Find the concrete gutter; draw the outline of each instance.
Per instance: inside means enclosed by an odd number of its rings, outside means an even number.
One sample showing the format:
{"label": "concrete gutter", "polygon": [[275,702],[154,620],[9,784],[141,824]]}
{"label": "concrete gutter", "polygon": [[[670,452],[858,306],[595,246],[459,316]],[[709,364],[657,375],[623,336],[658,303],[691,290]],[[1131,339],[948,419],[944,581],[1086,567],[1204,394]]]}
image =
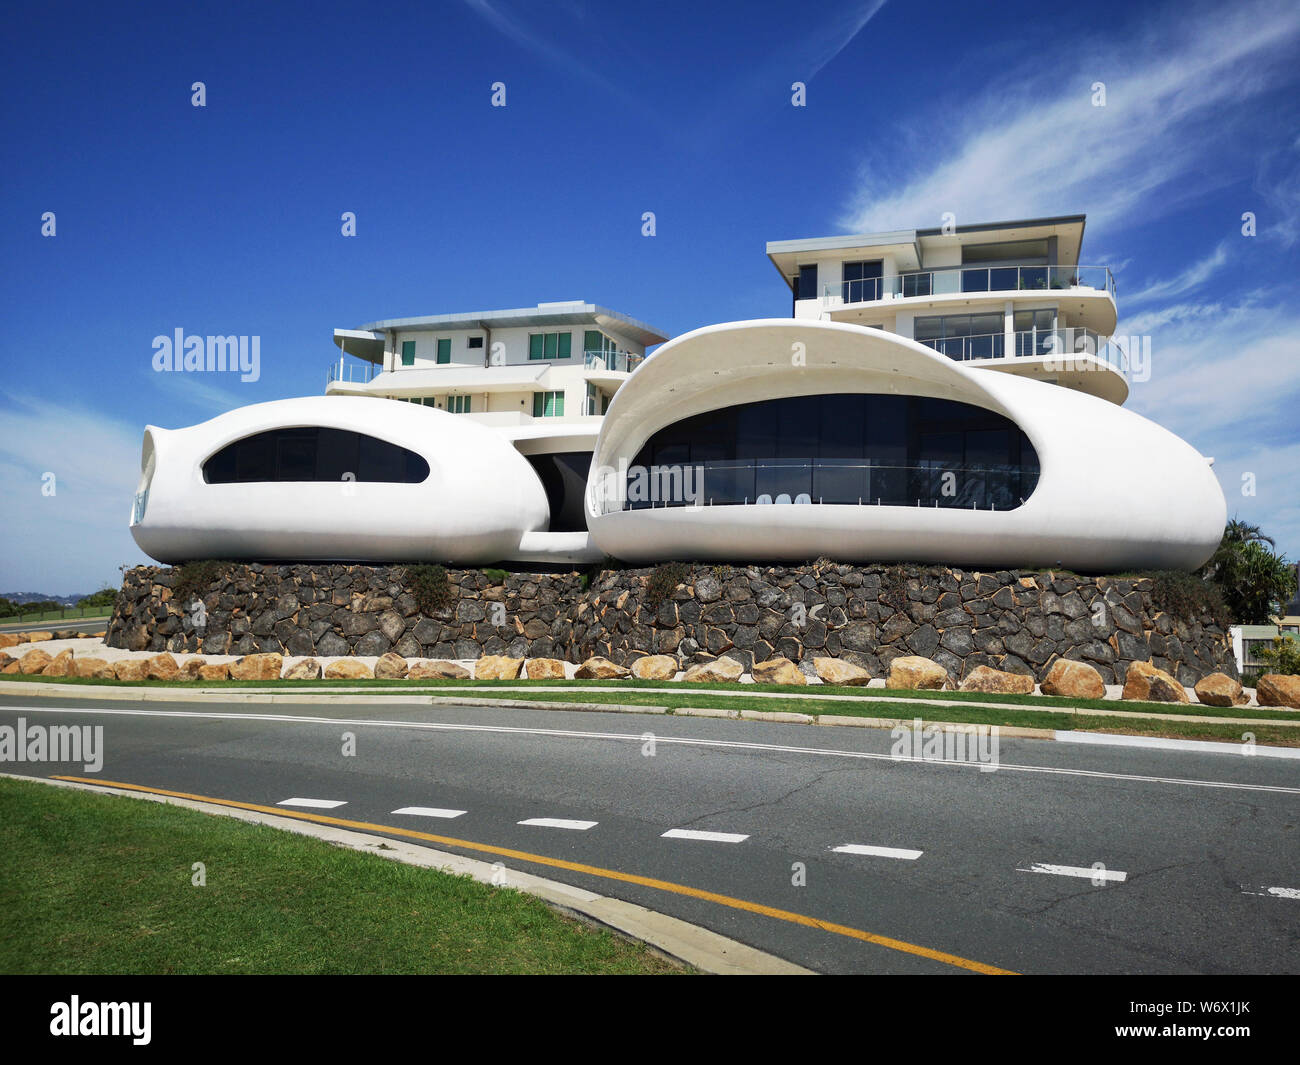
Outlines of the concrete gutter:
{"label": "concrete gutter", "polygon": [[[816,975],[813,971],[682,920],[634,904],[517,870],[506,870],[507,887],[538,897],[556,910],[646,944],[656,952],[714,975]],[[502,871],[492,864],[396,839],[216,804],[104,787],[2,773],[0,777],[169,804],[309,836],[339,846],[455,875],[466,875],[483,884],[498,886]]]}

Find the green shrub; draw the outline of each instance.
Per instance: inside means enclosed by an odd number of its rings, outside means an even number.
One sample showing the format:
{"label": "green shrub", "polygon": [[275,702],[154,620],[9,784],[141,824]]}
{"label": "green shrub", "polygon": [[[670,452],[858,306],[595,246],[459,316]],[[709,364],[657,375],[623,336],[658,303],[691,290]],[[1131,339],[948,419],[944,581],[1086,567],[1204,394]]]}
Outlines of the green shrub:
{"label": "green shrub", "polygon": [[486,568],[481,572],[491,581],[496,584],[504,584],[508,576],[507,571],[497,568]]}
{"label": "green shrub", "polygon": [[200,599],[212,589],[212,585],[219,580],[224,579],[229,569],[234,563],[229,561],[208,559],[190,561],[172,569],[172,597],[178,602],[184,604],[196,599]]}
{"label": "green shrub", "polygon": [[1153,607],[1174,617],[1191,620],[1207,614],[1218,624],[1226,628],[1231,623],[1221,587],[1194,574],[1183,571],[1151,571],[1139,575],[1152,581],[1151,595]]}
{"label": "green shrub", "polygon": [[1290,635],[1274,637],[1271,647],[1257,649],[1256,654],[1265,667],[1260,671],[1288,675],[1300,675],[1300,642]]}
{"label": "green shrub", "polygon": [[416,600],[417,607],[422,614],[429,615],[450,606],[456,597],[445,570],[441,565],[431,564],[420,564],[407,567],[405,572],[406,586]]}
{"label": "green shrub", "polygon": [[113,607],[116,601],[117,590],[109,587],[105,587],[88,596],[81,598],[76,605],[81,608],[106,607]]}
{"label": "green shrub", "polygon": [[713,565],[711,572],[713,577],[721,583],[724,583],[732,578],[734,572],[732,566],[725,564]]}
{"label": "green shrub", "polygon": [[670,562],[659,565],[652,571],[647,580],[645,596],[645,604],[652,609],[657,609],[661,603],[672,596],[678,586],[686,581],[690,574],[690,569],[686,564],[679,562]]}

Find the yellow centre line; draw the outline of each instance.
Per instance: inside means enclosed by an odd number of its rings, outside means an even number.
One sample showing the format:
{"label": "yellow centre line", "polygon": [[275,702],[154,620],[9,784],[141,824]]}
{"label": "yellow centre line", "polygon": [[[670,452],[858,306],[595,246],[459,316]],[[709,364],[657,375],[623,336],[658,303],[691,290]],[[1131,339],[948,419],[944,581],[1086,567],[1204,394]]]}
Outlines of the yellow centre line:
{"label": "yellow centre line", "polygon": [[287,809],[119,782],[70,776],[55,776],[51,779],[178,798],[358,830],[385,833],[562,869],[599,878],[624,882],[689,897],[858,940],[985,975],[1019,975],[1014,972],[915,944],[802,914],[677,883],[478,842],[437,835],[399,827],[351,820]]}

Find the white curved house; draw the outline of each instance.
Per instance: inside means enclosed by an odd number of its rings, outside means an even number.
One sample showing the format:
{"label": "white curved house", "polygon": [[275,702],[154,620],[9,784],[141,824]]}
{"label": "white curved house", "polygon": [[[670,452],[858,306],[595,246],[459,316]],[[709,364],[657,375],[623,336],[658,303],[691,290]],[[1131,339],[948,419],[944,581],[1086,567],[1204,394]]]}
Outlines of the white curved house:
{"label": "white curved house", "polygon": [[1197,567],[1211,555],[1222,534],[1227,506],[1208,459],[1173,434],[1122,407],[1129,394],[1129,357],[1111,336],[1118,316],[1110,270],[1078,265],[1085,219],[1070,217],[770,243],[767,254],[791,290],[793,316],[708,326],[671,340],[640,321],[581,301],[519,309],[388,320],[334,333],[342,355],[330,372],[325,396],[257,404],[179,431],[147,427],[131,530],[141,548],[164,563],[204,557],[301,560],[581,563],[609,555],[639,564],[663,560],[912,560],[997,567],[1058,566],[1084,571]]}
{"label": "white curved house", "polygon": [[181,430],[146,429],[142,472],[131,529],[139,546],[154,558],[170,564],[196,558],[389,561],[452,559],[481,564],[513,556],[525,535],[546,528],[548,512],[546,493],[527,460],[498,434],[478,424],[435,409],[363,398],[310,397],[255,404]]}
{"label": "white curved house", "polygon": [[1093,395],[1008,374],[969,368],[911,339],[833,321],[770,319],[711,326],[678,337],[655,352],[614,399],[597,443],[587,501],[592,539],[604,553],[637,563],[667,558],[804,560],[811,559],[946,561],[1000,567],[1061,565],[1082,571],[1197,567],[1219,543],[1227,505],[1207,460],[1182,440],[1152,422]]}

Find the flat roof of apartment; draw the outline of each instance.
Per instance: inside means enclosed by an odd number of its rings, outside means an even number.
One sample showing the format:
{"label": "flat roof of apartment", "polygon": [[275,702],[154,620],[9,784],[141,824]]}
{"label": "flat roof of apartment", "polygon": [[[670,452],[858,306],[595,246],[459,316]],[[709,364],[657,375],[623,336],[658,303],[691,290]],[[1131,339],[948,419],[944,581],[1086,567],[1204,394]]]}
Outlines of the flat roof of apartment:
{"label": "flat roof of apartment", "polygon": [[363,326],[361,331],[378,332],[386,330],[421,331],[504,328],[542,326],[602,325],[622,333],[645,346],[667,341],[668,336],[650,325],[613,310],[579,300],[571,301],[540,303],[534,307],[444,314],[382,320]]}
{"label": "flat roof of apartment", "polygon": [[783,277],[789,276],[792,255],[862,248],[904,247],[910,249],[910,257],[919,263],[921,256],[918,242],[922,238],[988,233],[999,233],[1008,240],[1051,235],[1050,230],[1078,229],[1070,234],[1076,251],[1082,242],[1086,214],[959,225],[953,227],[952,234],[946,234],[942,226],[922,229],[908,229],[867,234],[854,234],[766,242],[766,253]]}

